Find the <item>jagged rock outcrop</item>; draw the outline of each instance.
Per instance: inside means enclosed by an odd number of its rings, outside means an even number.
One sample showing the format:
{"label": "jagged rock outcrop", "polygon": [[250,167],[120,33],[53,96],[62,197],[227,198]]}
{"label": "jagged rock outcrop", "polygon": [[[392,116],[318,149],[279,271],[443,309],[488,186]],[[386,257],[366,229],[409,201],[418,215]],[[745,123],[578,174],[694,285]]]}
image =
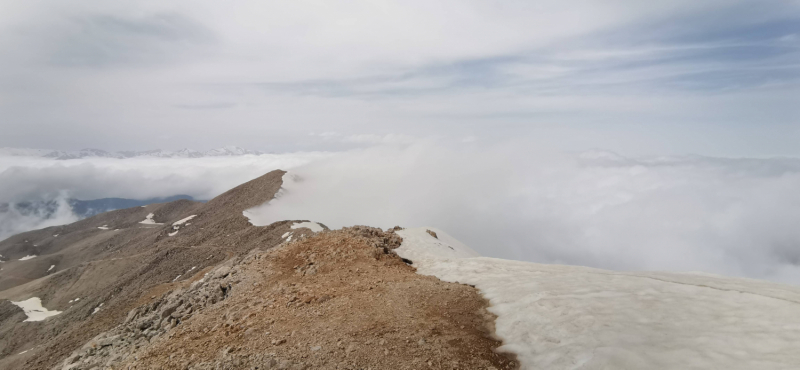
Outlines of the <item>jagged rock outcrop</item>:
{"label": "jagged rock outcrop", "polygon": [[147,304],[135,308],[130,311],[122,324],[98,335],[70,355],[59,365],[53,368],[66,370],[73,369],[77,370],[114,367],[118,363],[127,359],[136,349],[146,346],[153,340],[191,317],[193,313],[225,299],[230,292],[234,284],[238,283],[237,276],[238,269],[232,268],[240,258],[236,258],[223,264],[202,275],[202,278],[193,282],[187,287],[181,287],[169,292]]}

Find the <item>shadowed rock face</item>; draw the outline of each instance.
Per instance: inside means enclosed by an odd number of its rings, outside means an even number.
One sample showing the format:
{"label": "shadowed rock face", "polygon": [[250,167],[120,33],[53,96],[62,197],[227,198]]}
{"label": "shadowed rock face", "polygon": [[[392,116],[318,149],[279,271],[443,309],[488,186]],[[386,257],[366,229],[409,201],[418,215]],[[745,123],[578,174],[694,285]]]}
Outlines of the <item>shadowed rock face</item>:
{"label": "shadowed rock face", "polygon": [[[154,295],[158,296],[209,267],[257,248],[268,249],[282,242],[281,235],[290,229],[291,222],[281,222],[265,227],[253,227],[242,214],[242,210],[271,200],[280,187],[283,171],[273,171],[233,189],[206,203],[183,200],[106,212],[71,224],[22,233],[0,242],[0,253],[5,261],[0,266],[0,368],[47,369],[94,336],[122,322],[129,311]],[[25,314],[7,300],[19,301],[38,296],[45,308],[64,312],[37,323],[23,322]],[[194,218],[176,227],[172,224],[193,214]],[[151,213],[155,224],[141,224]],[[29,254],[37,257],[22,261],[18,260]]]}

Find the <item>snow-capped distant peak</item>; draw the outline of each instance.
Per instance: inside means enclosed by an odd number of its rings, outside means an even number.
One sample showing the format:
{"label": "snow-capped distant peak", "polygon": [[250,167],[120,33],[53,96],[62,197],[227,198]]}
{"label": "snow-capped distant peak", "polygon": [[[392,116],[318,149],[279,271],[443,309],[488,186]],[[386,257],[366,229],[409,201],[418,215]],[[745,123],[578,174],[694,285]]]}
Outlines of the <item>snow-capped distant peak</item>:
{"label": "snow-capped distant peak", "polygon": [[103,150],[90,148],[78,150],[57,150],[35,149],[0,148],[0,156],[18,156],[41,157],[63,160],[90,158],[107,158],[122,159],[140,157],[171,158],[193,158],[227,156],[258,155],[264,154],[263,152],[246,149],[236,146],[227,146],[225,147],[203,151],[186,148],[174,151],[158,149],[141,151],[126,151],[110,152]]}
{"label": "snow-capped distant peak", "polygon": [[262,154],[261,152],[248,150],[237,146],[227,146],[222,148],[214,149],[207,151],[204,154],[207,156],[231,156],[248,155],[250,154],[255,155]]}

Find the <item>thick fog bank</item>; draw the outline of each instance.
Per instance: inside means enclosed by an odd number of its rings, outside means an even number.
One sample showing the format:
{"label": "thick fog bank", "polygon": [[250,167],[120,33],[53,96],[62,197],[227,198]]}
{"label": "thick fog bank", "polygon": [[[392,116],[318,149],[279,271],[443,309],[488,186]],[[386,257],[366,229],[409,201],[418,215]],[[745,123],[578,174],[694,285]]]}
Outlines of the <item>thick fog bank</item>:
{"label": "thick fog bank", "polygon": [[[37,199],[118,197],[138,199],[184,194],[207,200],[234,186],[275,169],[291,170],[282,197],[247,214],[259,225],[285,219],[311,219],[335,228],[357,224],[380,226],[435,226],[445,230],[484,255],[548,263],[574,264],[621,270],[699,271],[800,283],[800,191],[800,160],[788,158],[764,159],[729,159],[694,156],[633,158],[602,151],[563,154],[534,150],[522,142],[491,145],[426,140],[333,153],[297,153],[198,159],[164,158],[53,160],[25,157],[0,157],[0,203]],[[0,238],[19,232],[74,220],[73,215],[59,207],[59,217],[46,220],[7,212],[0,216]]]}
{"label": "thick fog bank", "polygon": [[548,263],[574,264],[621,270],[699,271],[800,283],[800,229],[797,225],[800,214],[800,159],[726,159],[695,156],[646,158],[626,158],[609,152],[595,151],[572,154],[544,153],[511,144],[496,147],[444,146],[436,141],[404,147],[377,147],[337,154],[296,168],[285,185],[284,196],[248,213],[255,223],[264,224],[283,219],[312,219],[336,228],[359,223],[384,227],[434,225],[447,231],[484,255]]}
{"label": "thick fog bank", "polygon": [[[276,169],[290,169],[296,166],[327,155],[323,153],[298,153],[294,154],[271,154],[210,158],[149,158],[145,157],[125,159],[105,158],[90,158],[67,160],[57,160],[32,156],[0,156],[0,240],[21,232],[74,222],[80,218],[72,210],[67,200],[72,197],[86,200],[115,197],[140,200],[186,194],[198,199],[209,199],[235,186]],[[55,205],[55,209],[19,209],[14,205],[18,202],[43,202],[49,205]]]}

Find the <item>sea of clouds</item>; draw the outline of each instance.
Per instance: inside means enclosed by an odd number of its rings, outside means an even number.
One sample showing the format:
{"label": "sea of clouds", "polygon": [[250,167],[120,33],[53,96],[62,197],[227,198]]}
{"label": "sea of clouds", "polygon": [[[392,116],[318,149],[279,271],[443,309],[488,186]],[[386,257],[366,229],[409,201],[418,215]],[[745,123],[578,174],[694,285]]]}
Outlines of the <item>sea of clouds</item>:
{"label": "sea of clouds", "polygon": [[73,161],[56,161],[37,158],[0,158],[0,202],[61,193],[83,199],[110,197],[142,198],[186,194],[206,200],[240,183],[277,168],[289,170],[293,180],[286,183],[282,197],[246,213],[258,225],[285,219],[314,220],[333,228],[361,224],[387,228],[393,226],[437,226],[484,255],[547,263],[577,264],[616,270],[650,270],[695,271],[800,283],[800,191],[800,160],[788,158],[756,159],[732,159],[697,156],[650,157],[626,157],[600,150],[577,153],[552,153],[529,148],[523,142],[484,146],[477,142],[453,143],[430,139],[401,144],[386,144],[334,153],[291,153],[274,155],[192,159],[88,159]]}

